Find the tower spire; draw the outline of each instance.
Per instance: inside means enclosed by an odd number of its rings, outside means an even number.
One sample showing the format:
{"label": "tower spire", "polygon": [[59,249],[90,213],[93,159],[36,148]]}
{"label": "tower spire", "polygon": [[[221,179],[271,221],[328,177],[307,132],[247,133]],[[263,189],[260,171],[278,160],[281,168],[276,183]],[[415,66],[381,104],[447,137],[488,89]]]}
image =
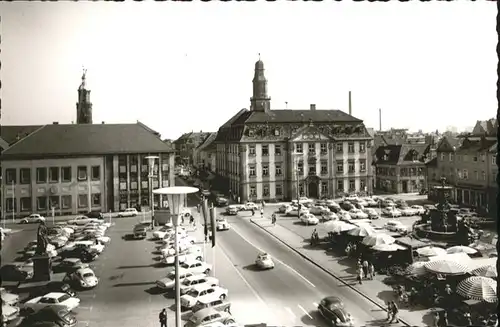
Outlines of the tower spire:
{"label": "tower spire", "polygon": [[77,114],[77,118],[76,120],[77,124],[92,124],[92,104],[90,101],[90,90],[87,89],[86,80],[86,76],[87,70],[83,67],[83,71],[81,79],[81,83],[78,89],[78,101],[76,104]]}
{"label": "tower spire", "polygon": [[270,98],[267,92],[267,80],[265,76],[264,69],[264,64],[261,59],[260,52],[259,55],[259,60],[255,64],[254,77],[252,82],[253,84],[253,94],[250,100],[251,102],[251,110],[261,112],[268,112],[270,109]]}

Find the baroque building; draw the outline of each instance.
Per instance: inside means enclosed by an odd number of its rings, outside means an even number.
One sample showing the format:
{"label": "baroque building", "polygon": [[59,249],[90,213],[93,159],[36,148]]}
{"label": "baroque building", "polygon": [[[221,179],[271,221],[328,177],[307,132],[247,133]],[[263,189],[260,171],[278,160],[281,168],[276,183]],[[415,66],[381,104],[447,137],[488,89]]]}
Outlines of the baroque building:
{"label": "baroque building", "polygon": [[339,110],[317,110],[315,105],[311,104],[309,110],[272,110],[263,63],[260,59],[255,64],[253,83],[253,95],[250,100],[250,110],[242,109],[219,128],[215,141],[216,147],[216,173],[219,178],[219,188],[228,190],[231,195],[238,196],[242,201],[273,200],[295,199],[299,195],[314,198],[339,196],[344,194],[363,191],[368,193],[372,192],[371,144],[372,138],[361,120]]}

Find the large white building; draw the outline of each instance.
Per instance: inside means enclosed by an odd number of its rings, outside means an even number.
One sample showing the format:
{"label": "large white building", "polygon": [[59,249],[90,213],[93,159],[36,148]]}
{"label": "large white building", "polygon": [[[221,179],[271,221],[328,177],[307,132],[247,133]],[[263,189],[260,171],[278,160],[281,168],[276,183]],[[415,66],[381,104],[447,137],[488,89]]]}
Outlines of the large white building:
{"label": "large white building", "polygon": [[216,172],[220,177],[219,182],[233,194],[240,196],[241,200],[276,200],[296,198],[298,194],[314,198],[339,196],[347,193],[372,191],[371,137],[361,120],[339,110],[316,110],[316,105],[311,105],[309,110],[271,110],[263,62],[259,60],[255,65],[255,73],[253,81],[253,93],[250,110],[242,109],[219,129],[215,142],[217,146],[216,165]]}

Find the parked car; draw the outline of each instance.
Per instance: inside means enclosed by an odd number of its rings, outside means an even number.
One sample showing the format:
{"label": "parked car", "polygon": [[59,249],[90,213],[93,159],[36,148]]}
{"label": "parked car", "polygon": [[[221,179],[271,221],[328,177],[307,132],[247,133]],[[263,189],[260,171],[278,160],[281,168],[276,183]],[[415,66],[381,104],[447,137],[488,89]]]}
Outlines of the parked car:
{"label": "parked car", "polygon": [[248,202],[246,203],[245,203],[243,208],[242,210],[246,211],[255,210],[259,210],[259,206],[253,202]]}
{"label": "parked car", "polygon": [[289,204],[283,204],[281,205],[280,206],[278,210],[280,214],[281,212],[282,214],[286,213],[287,209],[291,207]]}
{"label": "parked car", "polygon": [[378,202],[372,198],[370,197],[366,197],[362,199],[366,202],[365,208],[366,207],[376,207],[378,206]]}
{"label": "parked car", "polygon": [[0,292],[2,303],[9,304],[7,305],[16,306],[19,302],[19,295],[8,292],[5,288],[1,287],[0,288]]}
{"label": "parked car", "polygon": [[63,308],[59,309],[51,307],[47,307],[42,309],[37,312],[30,314],[25,317],[23,321],[23,326],[31,326],[37,322],[42,322],[53,323],[59,327],[75,327],[77,324],[77,320],[75,316],[68,310]]}
{"label": "parked car", "polygon": [[[173,289],[175,285],[175,271],[170,271],[165,278],[160,279],[156,281],[156,286],[160,289],[164,290]],[[182,272],[179,274],[179,278],[181,282],[186,278],[195,275],[193,272],[189,271],[184,271],[186,272]]]}
{"label": "parked car", "polygon": [[205,326],[208,324],[212,324],[218,322],[222,323],[226,325],[234,324],[236,322],[230,313],[223,311],[219,311],[214,308],[209,307],[195,312],[189,319],[183,327],[194,327]]}
{"label": "parked car", "polygon": [[408,227],[404,225],[401,221],[399,221],[389,220],[384,226],[387,230],[395,232],[405,233],[409,231]]}
{"label": "parked car", "polygon": [[229,201],[228,200],[225,196],[221,194],[217,194],[215,200],[216,207],[217,206],[225,206],[227,205]]}
{"label": "parked car", "polygon": [[401,211],[392,206],[387,206],[381,210],[382,214],[389,217],[401,217],[402,215]]}
{"label": "parked car", "polygon": [[397,205],[391,200],[386,199],[382,200],[381,205],[381,206],[385,208],[386,207],[392,207]]}
{"label": "parked car", "polygon": [[18,222],[21,224],[40,223],[41,223],[46,221],[45,217],[44,217],[39,214],[32,214],[27,217],[23,218]]}
{"label": "parked car", "polygon": [[[196,261],[194,260],[203,261],[203,253],[200,247],[190,247],[181,252],[178,256],[180,265],[181,264],[187,261]],[[169,248],[161,251],[162,255],[161,263],[168,265],[175,263],[176,254],[175,249]]]}
{"label": "parked car", "polygon": [[299,219],[303,224],[310,225],[316,225],[319,223],[319,219],[312,214],[308,213],[304,213],[306,214],[302,214]]}
{"label": "parked car", "polygon": [[218,279],[213,277],[207,276],[205,274],[201,274],[199,275],[195,275],[185,278],[180,285],[180,290],[181,294],[185,294],[195,286],[198,285],[202,285],[206,284],[210,286],[217,286],[219,285],[219,281]]}
{"label": "parked car", "polygon": [[67,258],[62,260],[59,264],[54,266],[53,269],[56,272],[64,272],[71,273],[79,269],[86,268],[90,267],[88,263],[83,263],[81,259],[77,258]]}
{"label": "parked car", "polygon": [[103,252],[104,246],[98,242],[86,241],[74,241],[76,242],[71,242],[67,243],[64,247],[61,248],[61,251],[70,251],[76,248],[80,248],[87,249],[91,251],[97,252],[99,254]]}
{"label": "parked car", "polygon": [[380,217],[379,213],[374,209],[372,208],[366,208],[362,211],[366,214],[367,214],[369,219],[376,219],[380,218]]}
{"label": "parked car", "polygon": [[258,268],[263,269],[270,269],[274,268],[275,265],[270,255],[266,253],[260,253],[255,261],[255,264]]}
{"label": "parked car", "polygon": [[20,311],[19,307],[15,306],[7,305],[9,304],[2,303],[2,310],[3,322],[8,323],[17,319],[20,315]]}
{"label": "parked car", "polygon": [[316,215],[321,215],[331,211],[327,208],[328,207],[316,205],[312,205],[309,209],[310,213]]}
{"label": "parked car", "polygon": [[71,297],[65,293],[52,292],[40,297],[33,298],[24,303],[24,308],[28,312],[36,312],[42,309],[47,307],[51,307],[57,310],[64,309],[71,311],[79,306],[81,300],[75,297]]}
{"label": "parked car", "polygon": [[399,209],[398,209],[402,214],[404,216],[413,216],[417,215],[418,211],[408,206],[402,205],[404,206],[399,207]]}
{"label": "parked car", "polygon": [[147,234],[147,230],[145,226],[141,224],[142,225],[136,225],[133,230],[133,234],[134,238],[138,239],[142,239],[146,238]]}
{"label": "parked car", "polygon": [[200,299],[192,309],[193,314],[194,313],[203,309],[208,308],[212,308],[216,310],[217,311],[224,311],[230,313],[232,313],[230,311],[231,303],[220,299]]}
{"label": "parked car", "polygon": [[98,219],[94,218],[90,218],[86,216],[77,216],[77,217],[73,219],[68,221],[68,225],[72,225],[83,226],[91,222],[98,221]]}
{"label": "parked car", "polygon": [[355,219],[367,219],[369,217],[368,214],[364,213],[361,209],[350,209],[349,212],[350,216]]}
{"label": "parked car", "polygon": [[179,271],[180,275],[182,273],[188,272],[196,273],[198,274],[203,273],[208,275],[212,268],[212,265],[206,263],[198,260],[189,260],[180,265]]}
{"label": "parked car", "polygon": [[60,248],[64,246],[68,241],[68,237],[61,235],[50,235],[52,236],[48,236],[47,238],[50,244],[54,245],[56,248]]}
{"label": "parked car", "polygon": [[368,202],[361,198],[356,199],[358,200],[354,200],[350,202],[354,204],[355,205],[357,205],[363,207],[363,208],[368,206]]}
{"label": "parked car", "polygon": [[339,219],[336,213],[330,212],[322,214],[322,221],[338,220]]}
{"label": "parked car", "polygon": [[322,299],[318,306],[318,310],[321,315],[329,322],[331,322],[333,326],[338,327],[350,326],[354,326],[354,320],[345,307],[344,303],[337,297],[333,296],[329,296]]}
{"label": "parked car", "polygon": [[229,205],[226,209],[226,214],[231,215],[237,215],[237,214],[240,210],[239,206],[235,205]]}
{"label": "parked car", "polygon": [[93,270],[88,267],[86,268],[82,268],[77,270],[71,274],[67,276],[67,278],[63,281],[69,282],[76,286],[80,288],[86,289],[90,289],[96,287],[99,281],[95,274]]}
{"label": "parked car", "polygon": [[230,229],[230,226],[226,219],[222,218],[218,218],[216,222],[216,230],[219,231],[226,231]]}
{"label": "parked car", "polygon": [[311,206],[314,202],[315,201],[306,197],[299,197],[299,203],[302,204],[311,204]]}
{"label": "parked car", "polygon": [[425,212],[426,211],[423,206],[419,205],[412,205],[411,208],[415,210],[416,210],[417,214],[419,215],[423,215]]}
{"label": "parked car", "polygon": [[181,296],[181,307],[189,309],[193,307],[200,299],[203,300],[221,299],[224,300],[228,294],[228,290],[219,286],[199,285],[192,288],[188,293]]}
{"label": "parked car", "polygon": [[60,254],[62,258],[77,258],[81,259],[82,262],[90,262],[96,260],[99,256],[97,252],[93,251],[89,248],[79,247],[74,248],[74,249],[61,252]]}
{"label": "parked car", "polygon": [[121,218],[122,217],[135,217],[139,214],[138,213],[137,209],[133,208],[128,208],[123,211],[120,211],[117,216]]}
{"label": "parked car", "polygon": [[348,211],[352,209],[356,209],[354,205],[351,202],[347,201],[342,201],[344,202],[340,203],[340,207],[344,210]]}
{"label": "parked car", "polygon": [[[294,207],[290,207],[290,210],[286,212],[286,215],[289,216],[298,216],[299,212],[298,206],[292,206]],[[301,215],[304,214],[309,213],[309,209],[303,206],[302,205],[300,211]]]}
{"label": "parked car", "polygon": [[104,216],[102,212],[96,211],[90,211],[85,214],[88,218],[93,218],[100,219],[100,220],[104,219]]}

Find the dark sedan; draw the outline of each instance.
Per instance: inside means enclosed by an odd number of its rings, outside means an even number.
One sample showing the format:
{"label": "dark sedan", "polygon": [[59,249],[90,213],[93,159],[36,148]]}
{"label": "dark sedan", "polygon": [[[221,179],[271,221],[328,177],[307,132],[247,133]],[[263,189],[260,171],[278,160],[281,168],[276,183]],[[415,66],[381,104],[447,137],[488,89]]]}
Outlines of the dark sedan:
{"label": "dark sedan", "polygon": [[350,314],[346,310],[343,302],[337,297],[331,296],[323,298],[318,306],[318,310],[321,315],[333,326],[340,327],[354,326],[353,320]]}
{"label": "dark sedan", "polygon": [[63,259],[66,258],[76,258],[80,259],[84,263],[93,261],[98,258],[98,253],[89,249],[79,247],[75,247],[77,248],[60,253],[60,255]]}

